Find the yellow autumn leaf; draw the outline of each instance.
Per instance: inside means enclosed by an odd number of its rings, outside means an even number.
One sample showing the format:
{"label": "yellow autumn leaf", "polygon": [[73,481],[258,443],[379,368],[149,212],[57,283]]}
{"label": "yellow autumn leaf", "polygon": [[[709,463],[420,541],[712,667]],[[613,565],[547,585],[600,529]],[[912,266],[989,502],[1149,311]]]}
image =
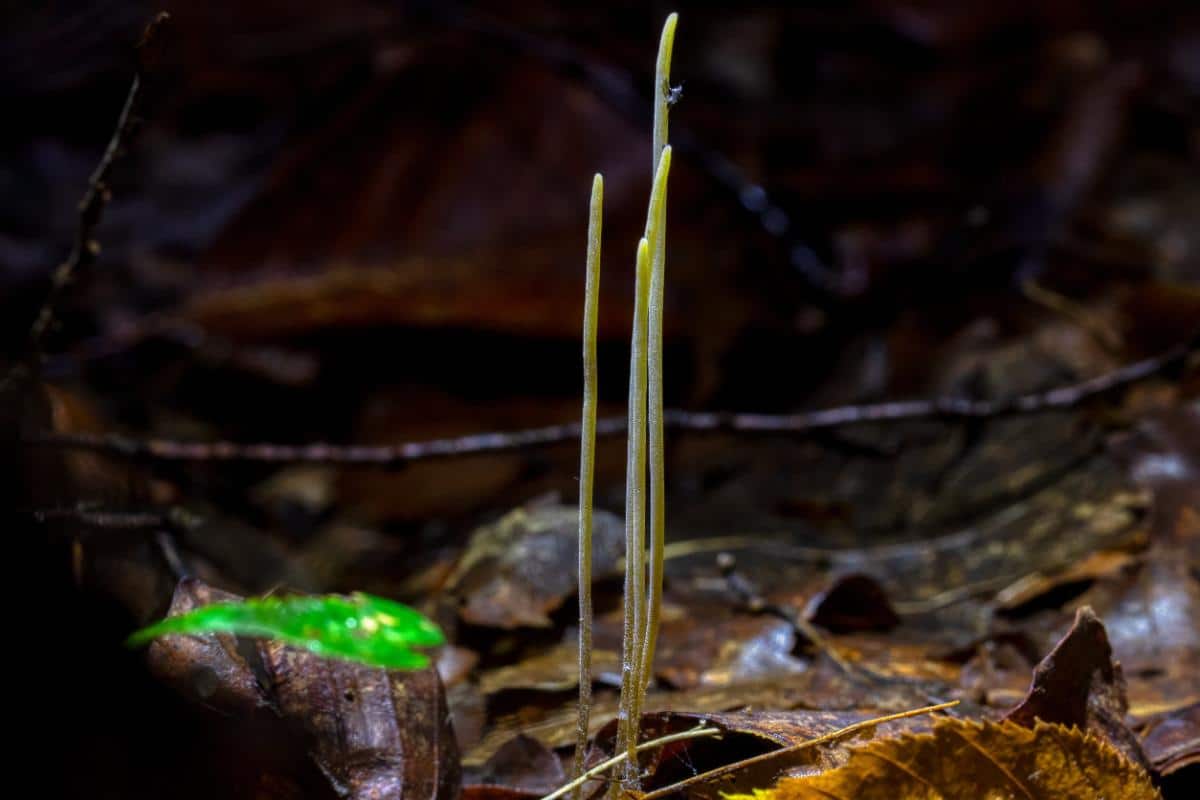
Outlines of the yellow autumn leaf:
{"label": "yellow autumn leaf", "polygon": [[746,795],[727,795],[728,800],[979,800],[1154,800],[1160,796],[1143,769],[1129,761],[1107,742],[1074,728],[1039,721],[1033,729],[1010,722],[971,722],[945,717],[936,722],[931,733],[906,735],[878,740],[852,750],[846,765],[814,776],[781,779],[774,787]]}

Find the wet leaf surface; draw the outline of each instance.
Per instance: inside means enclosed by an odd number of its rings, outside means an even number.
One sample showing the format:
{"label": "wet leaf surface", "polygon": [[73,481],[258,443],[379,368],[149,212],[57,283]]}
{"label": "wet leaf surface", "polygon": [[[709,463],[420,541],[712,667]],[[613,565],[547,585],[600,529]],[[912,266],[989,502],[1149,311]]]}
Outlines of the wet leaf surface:
{"label": "wet leaf surface", "polygon": [[516,736],[503,746],[481,767],[470,770],[464,776],[467,795],[479,797],[518,796],[538,797],[548,794],[567,781],[562,761],[549,749],[536,740],[525,736]]}
{"label": "wet leaf surface", "polygon": [[[398,672],[337,659],[328,659],[274,640],[248,642],[245,647],[223,633],[169,637],[154,644],[149,655],[154,670],[189,699],[238,717],[266,709],[274,710],[283,726],[306,740],[309,754],[336,792],[347,797],[366,799],[453,798],[461,791],[461,772],[457,748],[441,682],[435,669]],[[172,611],[184,613],[236,598],[192,580],[180,583]]]}
{"label": "wet leaf surface", "polygon": [[660,634],[661,655],[656,661],[656,673],[664,682],[677,689],[687,689],[702,686],[727,686],[767,678],[781,679],[790,674],[797,674],[806,670],[806,663],[792,655],[798,644],[792,626],[785,621],[766,617],[737,616],[700,626],[687,617],[682,621],[683,632],[667,624]]}
{"label": "wet leaf surface", "polygon": [[335,789],[353,798],[419,798],[430,800],[456,797],[460,791],[461,777],[456,744],[441,684],[435,671],[393,672],[325,658],[271,642],[261,652],[282,716],[299,727],[314,740],[312,756]]}
{"label": "wet leaf surface", "polygon": [[[207,706],[232,713],[246,713],[271,706],[271,698],[238,648],[236,637],[226,632],[204,636],[175,636],[159,638],[148,646],[148,660],[152,671],[178,692]],[[233,601],[237,596],[214,588],[193,578],[179,582],[167,615],[178,616],[213,603]]]}
{"label": "wet leaf surface", "polygon": [[930,733],[902,736],[868,744],[852,751],[846,765],[814,777],[784,779],[772,790],[760,792],[755,797],[788,800],[792,798],[954,798],[968,796],[1022,797],[1037,800],[1087,800],[1098,797],[1125,797],[1134,800],[1150,800],[1159,796],[1147,773],[1124,758],[1107,743],[1075,729],[1040,722],[1030,729],[1011,723],[969,723],[950,719],[937,722]]}
{"label": "wet leaf surface", "polygon": [[1193,704],[1177,711],[1171,712],[1151,721],[1144,726],[1142,734],[1142,747],[1154,768],[1160,775],[1167,775],[1200,762],[1200,704]]}
{"label": "wet leaf surface", "polygon": [[1005,719],[1029,727],[1039,720],[1084,730],[1106,741],[1131,761],[1144,767],[1148,765],[1137,739],[1125,722],[1128,706],[1124,676],[1120,665],[1114,663],[1105,628],[1089,606],[1078,610],[1073,627],[1035,669],[1028,694],[1017,706],[1005,715]]}
{"label": "wet leaf surface", "polygon": [[[486,696],[509,690],[531,690],[549,692],[560,692],[575,689],[578,683],[577,646],[572,643],[566,643],[514,664],[486,671],[479,675],[478,687]],[[611,685],[620,685],[620,657],[616,651],[604,649],[593,650],[593,680]]]}
{"label": "wet leaf surface", "polygon": [[803,613],[809,622],[836,633],[866,630],[887,630],[899,624],[900,619],[892,607],[885,591],[876,581],[865,575],[850,574],[837,578],[807,601]]}
{"label": "wet leaf surface", "polygon": [[[468,623],[499,628],[548,627],[551,623],[548,613],[558,608],[578,588],[573,569],[577,558],[578,508],[570,506],[538,506],[533,508],[514,510],[493,524],[477,530],[449,581],[449,592],[463,599],[459,614]],[[623,524],[615,515],[601,512],[594,515],[594,577],[615,576],[624,540]]]}

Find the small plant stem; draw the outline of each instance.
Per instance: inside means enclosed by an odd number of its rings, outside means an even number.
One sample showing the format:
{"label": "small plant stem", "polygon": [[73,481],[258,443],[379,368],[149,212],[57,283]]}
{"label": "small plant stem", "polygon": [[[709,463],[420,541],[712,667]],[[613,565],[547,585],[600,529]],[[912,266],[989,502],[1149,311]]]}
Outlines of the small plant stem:
{"label": "small plant stem", "polygon": [[631,351],[626,487],[626,562],[624,586],[624,617],[622,663],[622,680],[618,718],[617,749],[628,752],[629,760],[623,769],[623,780],[632,786],[636,781],[636,741],[640,722],[635,714],[635,701],[641,677],[639,671],[641,648],[645,585],[643,560],[645,531],[646,415],[646,358],[647,312],[649,289],[649,242],[643,237],[638,245],[635,298]]}
{"label": "small plant stem", "polygon": [[[578,646],[579,690],[577,732],[572,776],[577,779],[582,775],[588,736],[590,711],[592,702],[592,563],[593,495],[597,408],[597,357],[598,293],[601,263],[601,244],[603,197],[603,177],[596,173],[592,187],[587,247],[583,332],[583,375],[584,379],[580,463],[578,558],[579,635]],[[579,800],[582,790],[582,781],[573,789],[572,798]]]}
{"label": "small plant stem", "polygon": [[[539,800],[556,800],[566,794],[582,787],[585,783],[612,768],[627,761],[630,754],[626,751],[622,751],[588,770]],[[637,746],[636,751],[641,752],[679,741],[712,736],[719,737],[721,733],[720,729],[701,726],[695,728],[654,739]]]}
{"label": "small plant stem", "polygon": [[645,691],[653,673],[653,664],[662,604],[665,534],[665,449],[663,399],[663,304],[665,273],[665,220],[667,187],[672,151],[669,145],[663,149],[653,185],[649,215],[652,225],[648,233],[649,240],[658,244],[652,248],[648,315],[648,452],[650,488],[649,495],[649,536],[650,548],[646,614],[639,664],[640,682],[634,710],[640,712]]}

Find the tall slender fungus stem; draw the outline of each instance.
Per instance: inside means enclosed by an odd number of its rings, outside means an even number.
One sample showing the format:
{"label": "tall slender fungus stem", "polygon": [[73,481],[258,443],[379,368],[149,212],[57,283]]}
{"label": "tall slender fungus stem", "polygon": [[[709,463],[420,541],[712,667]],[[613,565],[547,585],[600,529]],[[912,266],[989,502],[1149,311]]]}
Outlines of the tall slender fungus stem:
{"label": "tall slender fungus stem", "polygon": [[[646,581],[640,635],[635,645],[637,659],[635,693],[632,703],[632,713],[635,719],[640,718],[645,692],[652,675],[652,665],[660,617],[663,567],[664,525],[662,366],[661,339],[664,254],[661,248],[650,245],[650,284],[647,311],[647,399],[648,459],[650,476],[649,499],[649,534],[650,556],[643,561],[639,576]],[[665,226],[666,189],[671,160],[671,147],[663,149],[653,184],[647,217],[646,241],[661,242]],[[644,575],[648,566],[649,576]]]}
{"label": "tall slender fungus stem", "polygon": [[665,447],[663,404],[663,368],[662,319],[665,276],[665,225],[667,182],[670,169],[672,151],[669,145],[663,149],[652,191],[651,208],[653,227],[649,233],[658,243],[651,256],[650,294],[648,308],[648,360],[649,510],[649,534],[650,552],[645,625],[639,663],[640,681],[635,709],[640,712],[645,691],[652,675],[662,600],[665,538]]}
{"label": "tall slender fungus stem", "polygon": [[664,22],[657,59],[654,92],[654,119],[652,157],[653,181],[647,216],[645,237],[650,243],[651,277],[647,317],[648,399],[650,546],[644,618],[639,646],[636,692],[633,703],[635,718],[640,716],[645,692],[653,674],[653,663],[661,612],[665,537],[665,454],[664,449],[662,319],[664,296],[666,254],[665,245],[667,185],[671,162],[671,148],[667,141],[669,108],[670,70],[678,15],[673,13]]}
{"label": "tall slender fungus stem", "polygon": [[638,245],[634,312],[632,325],[626,484],[626,558],[624,588],[624,613],[621,692],[618,716],[618,748],[628,751],[629,759],[622,767],[622,781],[631,785],[637,781],[636,745],[639,720],[634,716],[639,674],[645,588],[643,559],[645,540],[646,406],[647,395],[646,384],[647,359],[646,348],[650,261],[648,240],[642,237]]}
{"label": "tall slender fungus stem", "polygon": [[[621,786],[613,785],[613,798],[621,789],[638,790],[637,743],[644,695],[652,674],[662,598],[665,518],[665,478],[663,398],[662,315],[665,274],[665,237],[667,184],[672,151],[667,142],[670,68],[677,17],[674,13],[666,19],[660,40],[654,89],[653,158],[654,179],[647,214],[645,234],[638,245],[629,393],[626,504],[626,551],[622,677],[616,749],[627,754],[621,772]],[[647,502],[647,438],[649,442],[650,553],[646,554]]]}
{"label": "tall slender fungus stem", "polygon": [[[594,471],[597,409],[597,362],[598,294],[601,263],[601,244],[603,201],[603,176],[595,174],[592,187],[588,233],[583,328],[583,375],[584,379],[580,463],[578,558],[579,635],[578,644],[579,692],[576,745],[572,778],[579,778],[583,772],[592,697],[592,552]],[[573,800],[580,800],[582,783],[571,791]]]}
{"label": "tall slender fungus stem", "polygon": [[670,88],[670,72],[675,34],[678,20],[678,13],[671,13],[666,19],[661,33],[656,65],[655,85],[653,89],[654,103],[652,158],[652,171],[657,169],[662,150],[667,146],[669,105],[667,101]]}

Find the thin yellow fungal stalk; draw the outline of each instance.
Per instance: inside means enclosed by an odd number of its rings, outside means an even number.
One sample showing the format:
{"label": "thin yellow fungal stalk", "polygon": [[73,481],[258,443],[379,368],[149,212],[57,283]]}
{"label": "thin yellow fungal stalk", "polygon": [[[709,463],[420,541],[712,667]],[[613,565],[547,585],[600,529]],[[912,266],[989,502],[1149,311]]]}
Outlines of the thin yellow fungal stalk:
{"label": "thin yellow fungal stalk", "polygon": [[[636,784],[637,769],[636,748],[639,724],[634,712],[640,677],[638,673],[642,637],[645,583],[644,577],[646,437],[647,308],[649,296],[649,242],[643,237],[638,245],[635,298],[631,343],[626,489],[626,552],[622,670],[622,680],[618,718],[617,750],[628,752],[628,759],[622,767],[622,781],[632,787]],[[614,793],[620,788],[614,785]]]}
{"label": "thin yellow fungal stalk", "polygon": [[670,170],[672,150],[668,144],[662,151],[652,189],[649,217],[652,221],[650,241],[658,241],[658,246],[652,248],[648,313],[648,452],[649,474],[649,546],[650,552],[646,612],[638,671],[640,678],[634,711],[640,713],[645,691],[651,678],[661,610],[665,537],[665,456],[664,451],[662,317],[665,274],[665,221],[668,177]]}
{"label": "thin yellow fungal stalk", "polygon": [[[578,778],[583,773],[592,698],[592,563],[593,495],[597,407],[597,355],[598,301],[603,203],[603,177],[597,173],[593,180],[588,231],[583,328],[583,375],[584,379],[580,463],[578,559],[579,635],[578,645],[579,695],[576,744],[572,778]],[[572,790],[573,800],[579,800],[583,789],[581,783]]]}
{"label": "thin yellow fungal stalk", "polygon": [[640,715],[644,694],[652,676],[661,610],[665,537],[665,447],[663,416],[662,310],[664,301],[667,180],[671,162],[671,149],[667,142],[669,109],[670,73],[678,14],[672,13],[666,18],[660,38],[653,94],[654,112],[652,156],[653,184],[647,215],[646,236],[650,243],[651,283],[648,313],[648,417],[650,486],[650,549],[646,612],[639,656],[637,694],[634,701],[634,711]]}
{"label": "thin yellow fungal stalk", "polygon": [[675,34],[678,18],[678,13],[671,13],[666,19],[662,30],[656,64],[656,73],[653,94],[655,99],[654,110],[652,162],[652,170],[656,170],[663,148],[667,145],[668,131],[668,111],[667,94],[669,90],[670,71]]}
{"label": "thin yellow fungal stalk", "polygon": [[[663,479],[661,315],[665,261],[665,219],[666,183],[670,162],[670,148],[666,145],[670,67],[677,17],[673,12],[664,23],[656,67],[652,160],[655,178],[647,213],[646,233],[638,247],[629,393],[626,506],[626,551],[622,677],[616,750],[628,754],[622,768],[621,784],[628,790],[638,789],[637,743],[643,699],[652,666],[660,614],[665,517]],[[653,473],[651,479],[653,529],[650,555],[651,575],[646,575],[646,505],[647,435],[654,439]],[[614,784],[610,796],[616,798],[621,788]],[[647,424],[647,401],[653,419]],[[652,364],[649,349],[657,355]],[[657,290],[650,286],[657,279]]]}

